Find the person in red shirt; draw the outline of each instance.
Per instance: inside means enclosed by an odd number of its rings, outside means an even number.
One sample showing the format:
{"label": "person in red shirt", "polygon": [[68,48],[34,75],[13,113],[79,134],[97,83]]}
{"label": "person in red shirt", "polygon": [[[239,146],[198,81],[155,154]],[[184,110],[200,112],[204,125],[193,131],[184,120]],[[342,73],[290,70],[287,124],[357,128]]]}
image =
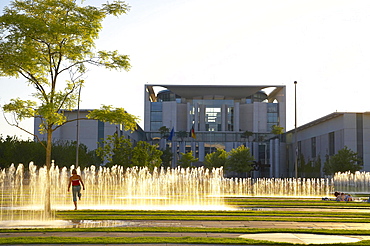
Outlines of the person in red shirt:
{"label": "person in red shirt", "polygon": [[84,184],[80,175],[77,175],[77,173],[76,169],[73,169],[72,171],[72,175],[69,179],[68,190],[69,193],[71,185],[72,185],[72,187],[73,201],[75,206],[75,210],[77,210],[77,195],[79,198],[80,201],[81,199],[81,184],[83,188],[84,191],[85,189],[85,188]]}

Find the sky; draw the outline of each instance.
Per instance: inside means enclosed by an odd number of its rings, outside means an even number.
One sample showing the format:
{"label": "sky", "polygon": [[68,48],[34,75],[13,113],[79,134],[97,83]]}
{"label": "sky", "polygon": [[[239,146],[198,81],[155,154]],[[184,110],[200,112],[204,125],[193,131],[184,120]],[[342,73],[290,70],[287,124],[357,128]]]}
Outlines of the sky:
{"label": "sky", "polygon": [[[103,29],[96,43],[97,50],[117,50],[122,54],[129,55],[132,67],[130,71],[112,71],[92,66],[85,76],[85,87],[82,88],[80,109],[98,109],[102,104],[125,108],[128,112],[141,118],[140,127],[144,125],[144,84],[229,85],[285,85],[287,89],[287,131],[294,129],[295,108],[294,103],[295,90],[294,81],[297,81],[296,89],[297,101],[297,127],[334,112],[363,112],[370,111],[369,95],[370,67],[370,0],[247,0],[129,0],[125,1],[131,6],[129,13],[118,17],[108,17],[103,23]],[[7,103],[13,98],[32,99],[33,88],[28,86],[24,79],[12,79],[0,77],[0,105]],[[25,139],[33,137],[8,125],[0,110],[0,135],[4,136],[9,135]],[[33,120],[26,120],[19,125],[33,133]],[[107,0],[85,0],[84,4],[99,6]],[[0,0],[0,11],[9,4],[10,0]],[[6,115],[11,122],[11,115]]]}

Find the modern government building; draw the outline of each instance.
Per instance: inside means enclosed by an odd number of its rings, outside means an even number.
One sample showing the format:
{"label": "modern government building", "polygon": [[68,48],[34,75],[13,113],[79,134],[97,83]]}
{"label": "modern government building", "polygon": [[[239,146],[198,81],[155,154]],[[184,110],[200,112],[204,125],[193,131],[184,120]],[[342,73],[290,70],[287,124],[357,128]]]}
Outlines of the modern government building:
{"label": "modern government building", "polygon": [[[58,129],[53,136],[54,141],[76,141],[77,131],[79,138],[79,142],[84,144],[91,150],[95,149],[107,135],[111,135],[116,132],[129,138],[134,142],[143,141],[159,145],[161,149],[170,148],[174,156],[172,166],[176,166],[181,153],[192,151],[194,157],[200,160],[193,165],[199,166],[203,164],[205,156],[219,148],[229,151],[242,145],[249,147],[254,158],[260,165],[250,174],[254,177],[293,177],[301,164],[312,165],[311,172],[307,171],[299,175],[317,176],[323,176],[323,165],[326,157],[336,154],[340,149],[347,147],[358,154],[364,161],[363,171],[370,171],[370,113],[333,113],[292,130],[286,131],[286,87],[282,85],[174,85],[156,84],[144,84],[144,130],[140,126],[135,133],[123,132],[121,126],[97,121],[85,120],[68,123]],[[65,112],[68,119],[75,119],[78,113],[83,118],[89,110],[75,110]],[[164,126],[174,133],[164,138],[158,130]],[[283,134],[276,135],[272,133],[273,126],[283,127]],[[37,127],[39,123],[36,117],[35,122],[35,132],[41,140],[46,137],[39,134]],[[296,156],[300,158],[299,165],[296,161]]]}

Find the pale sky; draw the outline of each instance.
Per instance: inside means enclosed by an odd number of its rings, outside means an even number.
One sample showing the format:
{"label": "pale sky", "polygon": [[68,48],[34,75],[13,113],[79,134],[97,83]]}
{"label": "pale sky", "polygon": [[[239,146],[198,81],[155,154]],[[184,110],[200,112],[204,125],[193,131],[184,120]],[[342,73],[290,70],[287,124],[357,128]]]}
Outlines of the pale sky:
{"label": "pale sky", "polygon": [[[366,0],[227,0],[127,0],[131,8],[129,14],[118,17],[109,17],[103,24],[103,30],[96,44],[98,50],[115,50],[130,56],[132,68],[129,72],[116,72],[92,67],[86,76],[86,84],[82,91],[81,109],[99,108],[102,104],[125,108],[130,113],[140,117],[142,128],[144,117],[144,86],[147,82],[151,84],[268,85],[287,85],[287,131],[294,129],[294,81],[297,81],[297,118],[299,126],[334,112],[361,112],[370,111],[370,105],[368,101],[370,73],[370,36],[368,31],[370,24],[370,1]],[[30,99],[34,89],[28,86],[24,79],[17,80],[0,77],[0,104],[4,105],[12,98]],[[0,135],[15,135],[27,138],[32,136],[7,126],[1,110],[0,119]],[[99,5],[107,0],[85,0],[84,4]],[[21,125],[33,132],[32,120]],[[1,13],[4,6],[9,4],[10,0],[0,0]]]}

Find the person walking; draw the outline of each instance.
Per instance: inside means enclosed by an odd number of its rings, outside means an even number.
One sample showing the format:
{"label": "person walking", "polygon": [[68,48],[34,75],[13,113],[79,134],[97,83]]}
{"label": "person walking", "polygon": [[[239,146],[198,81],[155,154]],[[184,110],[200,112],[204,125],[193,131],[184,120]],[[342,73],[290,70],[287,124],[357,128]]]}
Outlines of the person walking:
{"label": "person walking", "polygon": [[77,173],[76,169],[73,169],[72,171],[72,175],[69,179],[68,189],[68,193],[70,190],[70,188],[72,184],[72,189],[73,201],[75,206],[75,210],[77,210],[77,196],[81,201],[81,184],[83,188],[84,191],[85,189],[85,188],[84,184],[80,175],[77,175]]}

